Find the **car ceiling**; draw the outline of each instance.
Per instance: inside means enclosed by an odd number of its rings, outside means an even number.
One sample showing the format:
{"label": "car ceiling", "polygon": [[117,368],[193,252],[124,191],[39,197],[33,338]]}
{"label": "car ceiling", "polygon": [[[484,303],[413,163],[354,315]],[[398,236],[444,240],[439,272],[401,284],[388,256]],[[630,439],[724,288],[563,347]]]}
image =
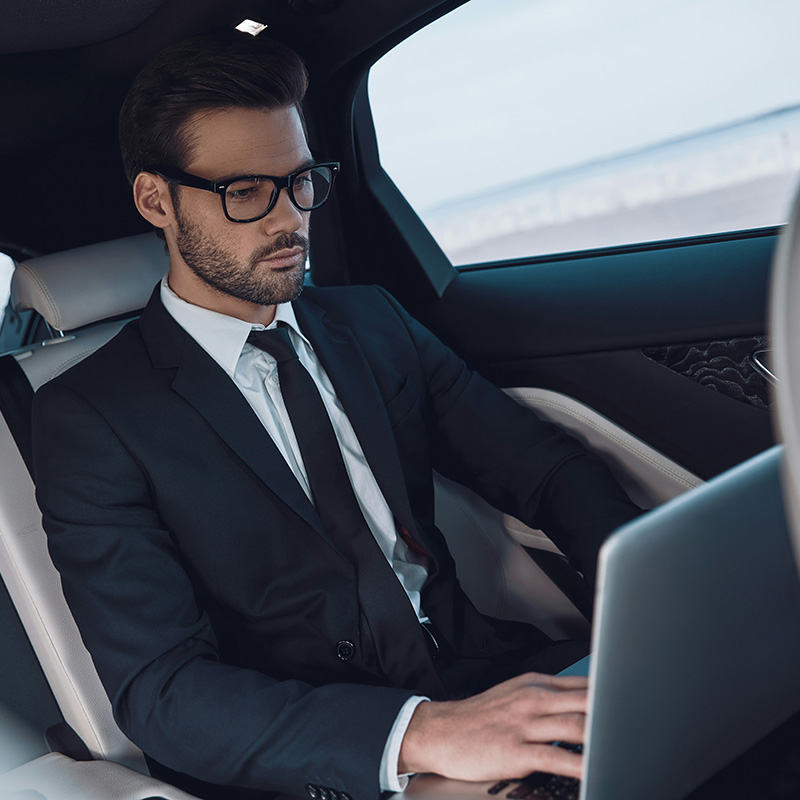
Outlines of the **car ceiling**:
{"label": "car ceiling", "polygon": [[0,0],[0,106],[4,111],[0,131],[0,170],[5,182],[0,219],[0,249],[26,248],[45,253],[144,231],[147,227],[133,209],[116,142],[116,116],[132,76],[160,49],[183,38],[218,27],[231,27],[247,17],[269,24],[267,33],[295,48],[307,62],[311,78],[311,146],[326,148],[324,129],[338,114],[337,125],[348,127],[343,114],[365,69],[399,40],[466,0],[283,0],[117,0],[112,4],[99,0]]}

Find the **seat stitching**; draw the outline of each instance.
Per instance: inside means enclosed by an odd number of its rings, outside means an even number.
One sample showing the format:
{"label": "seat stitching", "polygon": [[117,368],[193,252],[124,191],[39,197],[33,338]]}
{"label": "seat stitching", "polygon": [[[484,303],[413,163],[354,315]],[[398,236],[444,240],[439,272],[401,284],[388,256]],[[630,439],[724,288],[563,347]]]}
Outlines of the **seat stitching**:
{"label": "seat stitching", "polygon": [[98,348],[94,347],[90,347],[74,354],[69,358],[54,367],[50,374],[50,380],[56,377],[76,363],[77,363],[93,353]]}
{"label": "seat stitching", "polygon": [[609,429],[599,424],[587,415],[579,412],[565,404],[548,398],[542,398],[535,393],[523,390],[517,394],[535,405],[561,410],[569,416],[586,424],[593,429],[619,445],[624,449],[636,456],[664,474],[672,478],[682,485],[688,488],[694,488],[699,484],[686,477],[667,465],[662,463],[645,450],[616,433],[613,429]]}
{"label": "seat stitching", "polygon": [[32,279],[44,296],[45,301],[50,305],[53,314],[55,327],[60,331],[63,323],[59,310],[45,282],[41,277],[38,272],[26,264],[22,264],[17,268],[24,270],[27,275]]}
{"label": "seat stitching", "polygon": [[[95,737],[98,748],[104,756],[107,755],[102,744],[102,738],[98,732],[74,683],[59,650],[56,646],[49,629],[42,616],[32,596],[27,583],[9,547],[5,537],[0,532],[0,539],[2,543],[10,564],[16,573],[29,601],[30,606],[38,620],[52,649],[56,661],[60,666],[64,676],[68,683],[88,725]],[[32,528],[37,531],[40,529]]]}

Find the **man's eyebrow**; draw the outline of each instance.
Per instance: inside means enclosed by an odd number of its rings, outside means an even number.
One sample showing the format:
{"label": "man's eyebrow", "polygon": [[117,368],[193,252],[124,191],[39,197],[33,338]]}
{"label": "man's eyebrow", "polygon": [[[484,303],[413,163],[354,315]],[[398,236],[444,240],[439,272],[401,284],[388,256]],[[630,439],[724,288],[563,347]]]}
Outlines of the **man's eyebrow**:
{"label": "man's eyebrow", "polygon": [[303,161],[293,172],[295,172],[312,166],[319,161],[312,156],[309,156],[309,158]]}
{"label": "man's eyebrow", "polygon": [[244,177],[253,176],[278,177],[285,177],[286,175],[294,173],[310,167],[317,163],[317,160],[312,156],[302,162],[288,173],[282,176],[269,176],[264,173],[257,173],[253,172],[249,173],[244,173],[238,172],[218,179],[213,182],[220,184],[225,184],[233,180]]}

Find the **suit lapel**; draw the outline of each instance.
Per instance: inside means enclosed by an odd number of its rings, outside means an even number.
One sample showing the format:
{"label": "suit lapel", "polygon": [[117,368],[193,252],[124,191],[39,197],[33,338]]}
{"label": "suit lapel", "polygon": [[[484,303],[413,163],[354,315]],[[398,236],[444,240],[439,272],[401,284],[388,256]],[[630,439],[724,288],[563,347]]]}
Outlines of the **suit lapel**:
{"label": "suit lapel", "polygon": [[[293,304],[301,330],[311,343],[354,429],[367,461],[394,516],[421,542],[410,507],[399,457],[383,399],[365,356],[349,327],[332,322],[322,308],[302,298]],[[382,586],[376,570],[371,577],[359,576],[359,595],[362,608],[370,624],[370,631],[382,669],[394,685],[409,687],[436,697],[446,696],[446,692],[429,655],[425,632],[419,623],[398,581],[393,579],[387,563],[381,554],[380,572],[387,576]],[[437,567],[431,563],[431,575]]]}
{"label": "suit lapel", "polygon": [[363,352],[350,329],[329,319],[324,310],[301,297],[293,306],[302,331],[312,344],[315,352],[334,386],[337,395],[354,429],[365,456],[387,502],[398,521],[416,535],[416,528],[405,486],[405,482],[394,438],[386,412],[385,404]]}
{"label": "suit lapel", "polygon": [[140,319],[140,328],[155,368],[175,369],[172,388],[200,413],[206,421],[231,449],[271,490],[329,542],[336,550],[335,545],[323,527],[316,511],[267,432],[250,406],[229,376],[183,329],[164,308],[160,300],[158,286]]}

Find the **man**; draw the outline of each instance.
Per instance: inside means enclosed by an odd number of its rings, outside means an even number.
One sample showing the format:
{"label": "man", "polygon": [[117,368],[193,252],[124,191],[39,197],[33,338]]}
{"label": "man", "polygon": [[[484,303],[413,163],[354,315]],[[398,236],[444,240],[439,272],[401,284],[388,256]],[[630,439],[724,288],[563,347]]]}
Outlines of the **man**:
{"label": "man", "polygon": [[401,775],[424,770],[466,779],[493,779],[543,770],[579,776],[580,756],[548,743],[583,741],[586,682],[525,671],[535,667],[555,672],[583,649],[553,644],[535,628],[481,617],[461,591],[447,546],[433,524],[432,467],[471,486],[498,507],[548,531],[580,570],[591,575],[602,538],[638,513],[599,461],[476,375],[381,290],[365,287],[302,290],[311,210],[326,199],[337,165],[316,165],[308,148],[300,108],[306,85],[305,70],[295,54],[269,41],[208,35],[162,52],[136,79],[120,115],[120,141],[137,208],[166,238],[170,269],[140,318],[96,354],[39,390],[34,411],[37,490],[52,553],[68,600],[123,730],[150,756],[154,772],[207,797],[257,796],[267,790],[315,796],[326,790],[361,800],[402,785]]}

